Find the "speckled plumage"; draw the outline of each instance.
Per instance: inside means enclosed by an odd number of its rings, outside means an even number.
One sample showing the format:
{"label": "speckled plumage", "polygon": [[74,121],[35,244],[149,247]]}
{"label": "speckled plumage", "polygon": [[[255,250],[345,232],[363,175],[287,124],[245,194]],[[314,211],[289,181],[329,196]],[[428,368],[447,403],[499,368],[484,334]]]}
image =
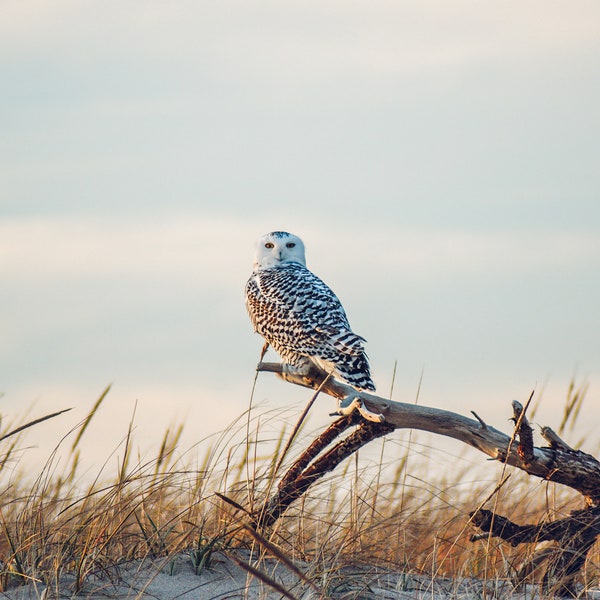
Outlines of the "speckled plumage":
{"label": "speckled plumage", "polygon": [[305,266],[303,244],[299,238],[286,232],[272,232],[262,237],[257,243],[257,251],[253,273],[246,285],[246,306],[255,329],[278,353],[284,362],[301,369],[309,360],[333,373],[357,389],[374,390],[367,358],[363,346],[364,339],[352,332],[342,305],[331,289]]}

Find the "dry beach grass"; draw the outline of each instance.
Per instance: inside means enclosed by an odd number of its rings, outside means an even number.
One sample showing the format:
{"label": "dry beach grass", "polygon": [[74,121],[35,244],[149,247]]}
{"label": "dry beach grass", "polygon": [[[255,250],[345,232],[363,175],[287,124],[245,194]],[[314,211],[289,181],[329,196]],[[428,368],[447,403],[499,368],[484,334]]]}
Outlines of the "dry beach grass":
{"label": "dry beach grass", "polygon": [[[178,448],[182,428],[166,431],[155,457],[145,458],[137,455],[132,423],[115,455],[121,458],[112,474],[106,463],[92,479],[79,476],[80,442],[108,393],[106,389],[79,427],[68,433],[38,474],[32,475],[15,458],[29,428],[1,440],[0,598],[114,597],[131,598],[283,598],[506,597],[514,593],[510,578],[534,548],[512,546],[488,536],[474,541],[468,514],[488,498],[487,506],[520,523],[562,518],[582,502],[572,491],[516,473],[497,491],[503,466],[480,457],[437,461],[435,448],[440,438],[398,431],[344,462],[336,472],[312,487],[273,527],[256,535],[244,525],[248,512],[261,506],[296,453],[303,449],[315,433],[302,430],[285,451],[294,421],[281,411],[243,414],[230,427],[192,451],[182,453]],[[598,585],[600,559],[598,547],[590,552],[582,580],[582,589],[591,590]],[[586,391],[570,387],[561,432],[575,421]],[[520,597],[534,597],[537,587],[523,587]],[[56,457],[60,452],[68,458],[59,463]]]}

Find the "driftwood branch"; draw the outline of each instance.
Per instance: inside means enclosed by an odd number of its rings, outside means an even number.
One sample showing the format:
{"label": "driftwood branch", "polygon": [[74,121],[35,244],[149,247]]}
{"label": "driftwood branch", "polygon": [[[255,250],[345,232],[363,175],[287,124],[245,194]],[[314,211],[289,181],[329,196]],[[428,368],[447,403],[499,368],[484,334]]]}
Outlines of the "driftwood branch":
{"label": "driftwood branch", "polygon": [[545,545],[530,561],[526,561],[521,567],[515,578],[515,584],[520,585],[543,558],[547,563],[542,582],[544,592],[559,596],[576,596],[575,580],[585,561],[588,552],[600,534],[600,506],[582,510],[574,511],[566,518],[555,521],[537,524],[518,525],[506,518],[487,510],[481,509],[471,514],[472,523],[492,536],[499,537],[514,546],[523,543],[558,542],[550,551]]}
{"label": "driftwood branch", "polygon": [[514,546],[524,543],[538,543],[544,541],[562,541],[567,538],[571,538],[579,531],[583,529],[589,535],[600,535],[600,508],[594,508],[574,511],[566,518],[540,524],[517,525],[508,519],[495,514],[491,511],[482,509],[471,514],[472,523],[483,531],[488,532],[495,537],[499,537]]}
{"label": "driftwood branch", "polygon": [[[265,527],[276,521],[292,502],[304,494],[310,485],[335,468],[340,462],[370,441],[397,429],[418,429],[453,438],[473,447],[494,459],[520,469],[531,475],[571,487],[583,495],[588,508],[573,512],[568,518],[538,525],[519,525],[488,510],[480,509],[471,514],[472,523],[491,536],[497,536],[513,545],[551,541],[556,547],[542,549],[521,567],[515,581],[518,586],[541,561],[546,565],[542,582],[543,589],[554,596],[575,595],[575,579],[584,563],[588,552],[600,534],[600,462],[593,456],[572,448],[548,427],[541,428],[541,434],[548,446],[536,447],[533,440],[533,431],[525,415],[532,397],[524,407],[515,400],[512,404],[515,427],[513,435],[509,436],[489,425],[474,411],[475,420],[449,411],[393,401],[365,392],[358,392],[353,388],[336,380],[317,367],[301,373],[286,365],[260,362],[256,370],[275,373],[286,381],[323,392],[335,398],[345,407],[359,395],[361,409],[367,417],[383,415],[383,422],[367,421],[356,412],[335,421],[305,450],[280,481],[276,493],[266,501],[260,512],[254,516],[254,526]],[[339,436],[353,425],[356,429],[342,440],[334,443]],[[481,539],[479,534],[471,540]]]}
{"label": "driftwood branch", "polygon": [[[362,419],[356,412],[348,416],[343,417],[335,421],[309,446],[289,469],[279,483],[277,491],[265,504],[254,519],[254,525],[258,527],[267,527],[277,520],[286,509],[297,499],[303,495],[312,484],[334,469],[346,458],[371,441],[393,431],[394,427],[385,423],[376,423]],[[335,444],[331,449],[325,451],[341,434],[355,424],[357,428],[348,436]]]}
{"label": "driftwood branch", "polygon": [[[534,447],[529,425],[523,419],[514,438],[484,423],[479,417],[475,420],[446,410],[393,401],[367,392],[361,392],[360,396],[370,411],[384,415],[385,423],[399,429],[418,429],[456,439],[477,449],[490,457],[520,469],[534,476],[571,487],[583,495],[588,506],[600,506],[600,463],[595,457],[570,447],[564,442],[548,427],[542,428],[541,434],[550,446]],[[294,372],[277,363],[259,363],[258,370],[275,373],[288,382],[317,390],[328,374],[315,367],[305,374]],[[330,377],[322,387],[322,391],[340,401],[357,394],[355,389]],[[515,416],[518,422],[518,403],[516,403]]]}

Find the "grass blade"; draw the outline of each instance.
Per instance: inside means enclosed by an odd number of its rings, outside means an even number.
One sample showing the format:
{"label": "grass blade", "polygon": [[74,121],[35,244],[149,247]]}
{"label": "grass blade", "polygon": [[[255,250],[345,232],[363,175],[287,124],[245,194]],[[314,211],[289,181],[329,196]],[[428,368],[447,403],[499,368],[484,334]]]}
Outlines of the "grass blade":
{"label": "grass blade", "polygon": [[75,450],[82,437],[90,422],[96,413],[100,405],[103,401],[112,387],[110,383],[101,394],[84,421],[74,441],[72,446],[71,451]]}
{"label": "grass blade", "polygon": [[0,442],[26,429],[45,421],[55,417],[69,411],[73,409],[69,408],[52,413],[40,418],[31,421],[15,429],[4,435],[0,436]]}
{"label": "grass blade", "polygon": [[297,600],[295,596],[293,595],[280,584],[264,573],[247,563],[232,555],[231,556],[232,560],[243,569],[282,595],[290,600]]}
{"label": "grass blade", "polygon": [[310,586],[313,590],[319,594],[321,594],[321,592],[317,585],[304,574],[298,568],[282,551],[247,524],[243,525],[244,530],[252,536],[258,544],[271,553],[299,578]]}

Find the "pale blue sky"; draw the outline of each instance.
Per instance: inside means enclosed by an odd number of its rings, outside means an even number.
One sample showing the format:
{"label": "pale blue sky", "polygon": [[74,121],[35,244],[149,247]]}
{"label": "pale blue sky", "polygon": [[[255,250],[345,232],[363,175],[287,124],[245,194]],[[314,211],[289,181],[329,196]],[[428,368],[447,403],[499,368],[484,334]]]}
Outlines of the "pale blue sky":
{"label": "pale blue sky", "polygon": [[[0,120],[0,233],[2,400],[1,413],[8,417],[37,401],[34,412],[76,406],[71,423],[81,418],[107,383],[115,384],[97,427],[107,449],[115,446],[114,421],[125,423],[137,398],[137,419],[150,447],[168,422],[187,417],[189,441],[221,428],[246,407],[261,341],[253,334],[243,306],[243,286],[251,270],[253,239],[272,229],[287,229],[305,238],[309,267],[331,285],[345,305],[354,329],[365,337],[380,392],[389,391],[394,361],[398,360],[395,399],[412,401],[423,370],[422,403],[463,412],[473,409],[503,425],[513,398],[525,400],[532,388],[544,389],[543,422],[555,426],[571,375],[591,384],[584,419],[597,427],[600,413],[600,202],[600,5],[596,2],[296,2],[147,2],[2,2],[0,25]],[[307,394],[264,376],[259,379],[257,398],[268,407],[305,402]],[[50,445],[64,431],[57,422],[39,438]],[[315,427],[332,407],[324,400]]]}

